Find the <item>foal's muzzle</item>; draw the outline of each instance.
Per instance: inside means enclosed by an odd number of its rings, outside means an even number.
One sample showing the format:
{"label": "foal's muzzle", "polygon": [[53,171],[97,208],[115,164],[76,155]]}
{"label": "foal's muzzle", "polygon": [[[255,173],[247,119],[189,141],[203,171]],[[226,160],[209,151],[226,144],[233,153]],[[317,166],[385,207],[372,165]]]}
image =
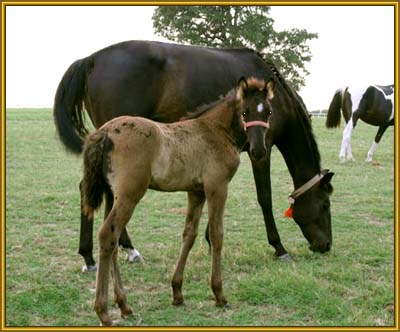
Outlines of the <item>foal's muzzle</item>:
{"label": "foal's muzzle", "polygon": [[266,151],[265,139],[266,131],[268,127],[268,123],[260,121],[254,121],[246,123],[246,128],[253,127],[252,130],[247,132],[248,139],[249,143],[249,151],[250,155],[253,160],[258,160],[266,156],[267,150]]}

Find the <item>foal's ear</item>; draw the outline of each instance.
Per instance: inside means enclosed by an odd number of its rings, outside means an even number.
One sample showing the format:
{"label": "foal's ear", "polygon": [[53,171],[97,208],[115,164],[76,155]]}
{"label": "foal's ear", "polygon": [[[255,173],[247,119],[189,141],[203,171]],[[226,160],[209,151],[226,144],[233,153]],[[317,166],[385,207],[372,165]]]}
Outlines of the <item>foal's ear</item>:
{"label": "foal's ear", "polygon": [[264,90],[268,91],[267,92],[267,97],[269,100],[273,99],[274,95],[274,93],[275,83],[273,79],[269,79],[265,85]]}
{"label": "foal's ear", "polygon": [[241,77],[238,82],[237,86],[236,99],[238,100],[242,100],[244,96],[244,91],[248,89],[247,79],[246,81],[245,77]]}

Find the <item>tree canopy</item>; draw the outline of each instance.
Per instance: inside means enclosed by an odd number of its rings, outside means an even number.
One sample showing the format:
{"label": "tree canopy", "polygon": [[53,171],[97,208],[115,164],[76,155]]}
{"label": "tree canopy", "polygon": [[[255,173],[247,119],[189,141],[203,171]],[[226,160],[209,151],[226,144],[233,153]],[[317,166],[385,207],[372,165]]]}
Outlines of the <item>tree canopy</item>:
{"label": "tree canopy", "polygon": [[269,13],[271,7],[265,6],[158,6],[153,15],[153,25],[155,33],[168,39],[179,43],[224,48],[245,47],[252,48],[274,62],[284,76],[297,91],[305,82],[305,76],[309,74],[304,63],[311,61],[311,53],[307,42],[318,37],[317,33],[310,33],[303,29],[293,29],[276,32],[273,27],[274,22]]}

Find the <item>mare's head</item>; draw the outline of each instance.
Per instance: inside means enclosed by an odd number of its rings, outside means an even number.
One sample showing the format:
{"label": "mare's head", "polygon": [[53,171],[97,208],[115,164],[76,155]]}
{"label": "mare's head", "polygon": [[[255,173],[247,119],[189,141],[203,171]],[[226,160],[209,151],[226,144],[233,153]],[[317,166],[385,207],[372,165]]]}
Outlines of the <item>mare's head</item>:
{"label": "mare's head", "polygon": [[264,80],[255,78],[241,78],[238,83],[236,97],[239,102],[247,134],[249,146],[249,151],[251,158],[258,160],[266,155],[266,151],[265,138],[267,130],[269,127],[269,118],[272,113],[272,107],[270,102],[274,96],[274,81],[270,80],[266,82]]}
{"label": "mare's head", "polygon": [[330,182],[334,173],[324,170],[311,179],[301,187],[294,191],[289,197],[289,201],[291,205],[290,209],[285,212],[286,216],[292,217],[299,226],[303,234],[310,244],[310,250],[323,253],[330,250],[332,243],[332,231],[331,222],[330,201],[329,197],[333,190],[333,188]]}

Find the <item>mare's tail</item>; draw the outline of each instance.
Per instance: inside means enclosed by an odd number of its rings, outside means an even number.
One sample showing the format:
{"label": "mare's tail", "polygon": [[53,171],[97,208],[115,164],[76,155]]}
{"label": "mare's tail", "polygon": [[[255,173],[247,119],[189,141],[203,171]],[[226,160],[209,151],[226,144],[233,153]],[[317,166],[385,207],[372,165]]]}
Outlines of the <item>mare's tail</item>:
{"label": "mare's tail", "polygon": [[86,138],[83,152],[84,168],[84,176],[81,184],[82,200],[82,204],[83,210],[86,215],[92,215],[100,206],[103,199],[103,195],[109,187],[104,172],[105,159],[107,155],[107,152],[110,148],[112,144],[106,133],[97,131]]}
{"label": "mare's tail", "polygon": [[342,90],[338,89],[335,93],[329,107],[326,122],[326,127],[328,128],[332,128],[337,127],[340,125],[341,113],[340,113],[342,106]]}
{"label": "mare's tail", "polygon": [[67,149],[71,152],[78,154],[82,152],[84,137],[89,133],[84,123],[83,104],[85,92],[87,75],[91,68],[93,63],[91,57],[88,57],[74,62],[65,73],[58,86],[55,97],[53,112],[56,128],[60,139]]}

